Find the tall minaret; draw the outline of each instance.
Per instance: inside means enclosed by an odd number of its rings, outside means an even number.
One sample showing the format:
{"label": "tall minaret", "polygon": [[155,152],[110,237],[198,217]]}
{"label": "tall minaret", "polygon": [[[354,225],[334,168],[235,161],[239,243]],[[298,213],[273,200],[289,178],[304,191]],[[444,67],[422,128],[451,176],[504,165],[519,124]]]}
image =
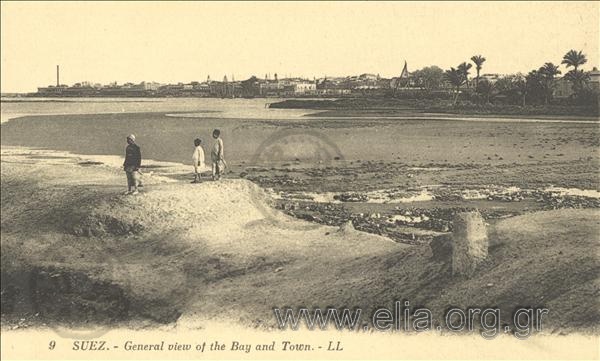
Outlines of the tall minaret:
{"label": "tall minaret", "polygon": [[59,75],[59,65],[57,65],[56,68],[56,86],[58,87],[60,86]]}

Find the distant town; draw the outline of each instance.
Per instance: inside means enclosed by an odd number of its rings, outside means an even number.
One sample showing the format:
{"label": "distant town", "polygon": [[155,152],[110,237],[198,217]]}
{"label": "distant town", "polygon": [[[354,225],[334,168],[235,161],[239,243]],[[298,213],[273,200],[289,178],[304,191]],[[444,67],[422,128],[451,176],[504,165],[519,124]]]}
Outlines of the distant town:
{"label": "distant town", "polygon": [[[39,87],[37,92],[28,95],[32,96],[55,97],[219,97],[224,98],[251,97],[292,97],[315,96],[339,96],[350,95],[354,93],[379,92],[390,88],[393,79],[382,78],[377,74],[363,74],[356,76],[315,78],[311,79],[296,77],[288,77],[280,78],[277,73],[267,74],[262,78],[253,76],[248,79],[240,81],[225,76],[221,79],[213,80],[209,75],[205,81],[192,81],[187,83],[163,84],[155,82],[127,83],[122,84],[112,83],[106,85],[87,82],[76,83],[71,86],[60,83],[60,70],[57,65],[56,84],[45,87]],[[408,83],[409,75],[406,70],[402,76]]]}
{"label": "distant town", "polygon": [[[313,78],[287,77],[280,78],[277,73],[267,74],[262,77],[253,76],[245,80],[235,80],[232,76],[214,80],[208,75],[204,81],[181,82],[176,84],[163,84],[149,81],[136,84],[130,82],[122,84],[115,82],[106,85],[88,82],[80,82],[70,86],[60,83],[60,67],[56,65],[56,84],[38,88],[37,92],[20,95],[31,97],[191,97],[236,98],[275,97],[285,98],[383,96],[411,96],[420,97],[424,94],[454,97],[455,104],[461,93],[466,93],[471,101],[475,100],[480,103],[490,103],[491,99],[516,98],[513,102],[517,104],[520,93],[524,106],[526,100],[548,104],[550,99],[579,98],[588,93],[594,98],[600,90],[600,72],[595,66],[590,72],[577,69],[588,60],[581,51],[570,50],[564,57],[562,62],[569,70],[561,77],[559,67],[550,62],[526,74],[506,74],[486,73],[482,71],[486,58],[478,54],[470,58],[471,62],[464,62],[455,68],[444,70],[434,65],[410,72],[406,61],[398,77],[386,78],[376,74],[366,73],[354,76]],[[472,67],[476,70],[476,74],[469,73]]]}

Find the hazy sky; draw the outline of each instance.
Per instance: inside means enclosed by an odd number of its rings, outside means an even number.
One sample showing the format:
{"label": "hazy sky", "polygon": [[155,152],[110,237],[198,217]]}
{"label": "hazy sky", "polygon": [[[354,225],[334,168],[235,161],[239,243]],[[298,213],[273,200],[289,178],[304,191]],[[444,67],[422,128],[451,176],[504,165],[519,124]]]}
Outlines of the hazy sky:
{"label": "hazy sky", "polygon": [[550,61],[558,64],[569,49],[583,50],[589,58],[584,70],[598,65],[600,2],[577,3],[567,2],[532,3],[452,3],[444,2],[414,3],[337,2],[333,3],[191,3],[128,2],[124,3],[1,2],[1,92],[24,92],[55,83],[55,66],[61,65],[61,83],[70,84],[85,80],[100,83],[133,81],[186,82],[205,79],[209,73],[212,79],[221,79],[225,74],[241,80],[254,74],[262,78],[266,73],[297,76],[350,75],[368,72],[390,77],[400,73],[405,60],[411,70],[434,64],[446,69],[481,53],[487,58],[483,72],[525,72]]}

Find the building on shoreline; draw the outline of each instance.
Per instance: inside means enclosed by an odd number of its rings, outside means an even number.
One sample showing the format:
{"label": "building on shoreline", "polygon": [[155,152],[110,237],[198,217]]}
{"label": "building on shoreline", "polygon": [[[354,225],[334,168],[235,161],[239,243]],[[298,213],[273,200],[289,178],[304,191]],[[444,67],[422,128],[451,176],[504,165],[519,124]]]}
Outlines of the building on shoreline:
{"label": "building on shoreline", "polygon": [[[221,81],[212,81],[169,84],[161,84],[153,82],[144,82],[137,84],[130,83],[120,84],[112,83],[107,85],[91,84],[86,82],[74,84],[70,86],[62,84],[58,86],[52,85],[45,87],[38,87],[37,92],[27,95],[34,97],[293,97],[314,96],[319,95],[317,81],[297,78],[283,79],[259,79],[253,77],[244,81],[230,81],[226,78]],[[352,90],[341,85],[335,85],[343,90],[338,94],[350,94]]]}
{"label": "building on shoreline", "polygon": [[223,77],[222,81],[214,81],[208,76],[204,82],[192,81],[187,83],[161,84],[156,82],[126,83],[122,84],[112,83],[104,85],[87,82],[76,83],[71,86],[59,84],[57,71],[57,84],[38,88],[37,92],[27,95],[34,97],[219,97],[223,98],[250,97],[310,97],[314,96],[333,97],[376,95],[384,94],[398,86],[406,89],[414,87],[406,63],[400,77],[390,79],[384,78],[377,74],[365,73],[353,76],[315,78],[311,79],[295,77],[279,78],[275,72],[273,77],[267,74],[261,79],[253,76],[245,80],[237,81],[232,78]]}

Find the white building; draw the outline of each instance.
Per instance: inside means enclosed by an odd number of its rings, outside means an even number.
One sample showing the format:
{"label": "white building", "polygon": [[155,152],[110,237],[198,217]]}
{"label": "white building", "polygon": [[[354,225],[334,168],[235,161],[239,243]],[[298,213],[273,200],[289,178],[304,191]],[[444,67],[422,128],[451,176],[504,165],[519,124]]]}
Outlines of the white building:
{"label": "white building", "polygon": [[[494,73],[493,74],[487,73],[485,74],[481,74],[479,78],[479,81],[487,81],[493,84],[494,83],[505,76],[506,75]],[[472,82],[476,80],[476,76],[472,78]]]}
{"label": "white building", "polygon": [[312,82],[296,82],[298,83],[294,83],[294,93],[297,94],[316,94],[316,83]]}

